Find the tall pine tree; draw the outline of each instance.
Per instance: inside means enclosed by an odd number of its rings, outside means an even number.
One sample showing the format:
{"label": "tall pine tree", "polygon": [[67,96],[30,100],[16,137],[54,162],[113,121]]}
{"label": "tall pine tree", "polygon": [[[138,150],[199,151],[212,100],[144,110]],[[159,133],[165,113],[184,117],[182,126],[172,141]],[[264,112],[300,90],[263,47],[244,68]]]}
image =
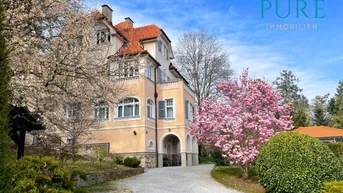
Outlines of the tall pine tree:
{"label": "tall pine tree", "polygon": [[333,97],[334,104],[332,105],[334,110],[332,113],[333,121],[333,125],[334,127],[343,129],[343,81],[339,81],[337,89],[336,88],[336,93],[334,99]]}
{"label": "tall pine tree", "polygon": [[315,97],[312,109],[313,113],[313,124],[317,126],[328,126],[330,122],[328,116],[327,117],[328,113],[326,110],[327,108],[327,100],[329,96],[329,94],[328,94],[324,96],[317,96]]}
{"label": "tall pine tree", "polygon": [[0,0],[0,193],[4,188],[8,179],[8,173],[5,171],[8,169],[6,166],[8,162],[9,154],[9,150],[8,146],[9,142],[8,131],[9,131],[8,127],[9,115],[9,102],[10,92],[8,86],[10,79],[11,71],[8,62],[8,51],[6,48],[6,30],[4,24],[4,13],[6,4],[5,0]]}
{"label": "tall pine tree", "polygon": [[281,93],[284,100],[284,103],[293,103],[298,101],[301,99],[301,95],[302,89],[300,89],[298,85],[299,81],[299,79],[289,70],[284,70],[280,73],[280,77],[277,77],[275,81],[274,80],[274,85],[276,85],[277,90]]}

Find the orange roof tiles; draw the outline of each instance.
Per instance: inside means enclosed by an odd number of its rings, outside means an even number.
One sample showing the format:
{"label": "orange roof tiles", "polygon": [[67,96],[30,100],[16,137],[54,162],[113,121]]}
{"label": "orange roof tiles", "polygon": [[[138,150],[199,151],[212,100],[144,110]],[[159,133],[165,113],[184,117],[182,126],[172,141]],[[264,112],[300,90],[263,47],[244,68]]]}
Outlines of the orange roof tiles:
{"label": "orange roof tiles", "polygon": [[343,136],[343,130],[341,129],[334,128],[325,126],[315,126],[311,127],[301,127],[297,129],[294,130],[294,132],[304,133],[317,138],[328,137],[334,137]]}
{"label": "orange roof tiles", "polygon": [[129,42],[128,43],[124,49],[119,53],[124,54],[129,54],[138,53],[144,51],[144,50],[140,45],[140,41],[143,40],[147,39],[156,38],[160,35],[161,31],[161,30],[158,26],[154,25],[155,24],[136,28],[132,27],[128,22],[125,21],[113,26],[117,29],[127,38]]}

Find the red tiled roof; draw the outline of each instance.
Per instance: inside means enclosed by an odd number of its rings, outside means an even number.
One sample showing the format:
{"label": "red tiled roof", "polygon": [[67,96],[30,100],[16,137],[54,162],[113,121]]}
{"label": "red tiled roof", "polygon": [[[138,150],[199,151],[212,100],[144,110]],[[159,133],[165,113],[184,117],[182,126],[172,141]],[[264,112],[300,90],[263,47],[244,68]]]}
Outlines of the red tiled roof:
{"label": "red tiled roof", "polygon": [[294,130],[295,132],[304,133],[317,138],[328,137],[336,137],[343,136],[343,130],[341,129],[334,128],[325,126],[315,126],[311,127],[301,127],[297,129]]}
{"label": "red tiled roof", "polygon": [[161,31],[161,30],[158,26],[154,25],[155,24],[136,28],[134,28],[127,22],[125,21],[113,26],[117,29],[128,39],[128,43],[125,48],[121,50],[120,54],[131,54],[138,53],[144,51],[144,50],[140,45],[140,41],[143,40],[149,39],[156,38],[160,35]]}

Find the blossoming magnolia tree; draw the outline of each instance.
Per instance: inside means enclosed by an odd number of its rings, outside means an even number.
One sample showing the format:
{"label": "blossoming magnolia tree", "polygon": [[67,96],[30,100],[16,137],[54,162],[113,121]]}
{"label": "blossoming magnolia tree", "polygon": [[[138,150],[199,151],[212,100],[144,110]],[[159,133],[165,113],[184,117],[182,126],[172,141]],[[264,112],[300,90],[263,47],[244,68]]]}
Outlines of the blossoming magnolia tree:
{"label": "blossoming magnolia tree", "polygon": [[248,70],[244,70],[242,74],[239,78],[217,85],[217,90],[221,94],[216,100],[210,99],[206,99],[202,101],[202,105],[196,113],[194,123],[190,124],[191,130],[191,134],[195,136],[198,142],[210,146],[214,146],[220,149],[223,153],[223,157],[230,161],[231,165],[238,165],[242,167],[244,179],[248,177],[248,167],[255,161],[260,149],[271,137],[279,132],[293,129],[291,117],[291,106],[288,104],[281,105],[281,96],[275,92],[271,85],[259,79],[248,79]]}

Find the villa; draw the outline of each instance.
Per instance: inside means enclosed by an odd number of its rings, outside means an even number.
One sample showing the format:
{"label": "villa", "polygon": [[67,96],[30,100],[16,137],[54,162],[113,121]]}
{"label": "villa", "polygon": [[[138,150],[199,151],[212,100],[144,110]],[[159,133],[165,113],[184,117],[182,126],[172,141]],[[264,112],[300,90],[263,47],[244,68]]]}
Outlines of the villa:
{"label": "villa", "polygon": [[[140,27],[134,27],[134,21],[128,17],[123,21],[117,24],[112,24],[112,9],[107,5],[102,5],[102,13],[96,12],[98,22],[95,29],[97,34],[93,43],[110,45],[110,55],[116,53],[120,56],[139,56],[140,68],[124,67],[125,63],[113,64],[110,69],[120,69],[116,76],[123,84],[130,94],[129,97],[115,104],[103,101],[95,105],[93,116],[102,120],[98,138],[91,141],[90,145],[98,145],[104,147],[109,153],[116,153],[126,156],[136,156],[141,159],[141,167],[189,166],[198,164],[198,145],[194,137],[189,134],[189,123],[193,120],[194,102],[194,94],[188,83],[171,62],[174,57],[170,40],[164,31],[154,24]],[[71,112],[65,108],[66,113]]]}

